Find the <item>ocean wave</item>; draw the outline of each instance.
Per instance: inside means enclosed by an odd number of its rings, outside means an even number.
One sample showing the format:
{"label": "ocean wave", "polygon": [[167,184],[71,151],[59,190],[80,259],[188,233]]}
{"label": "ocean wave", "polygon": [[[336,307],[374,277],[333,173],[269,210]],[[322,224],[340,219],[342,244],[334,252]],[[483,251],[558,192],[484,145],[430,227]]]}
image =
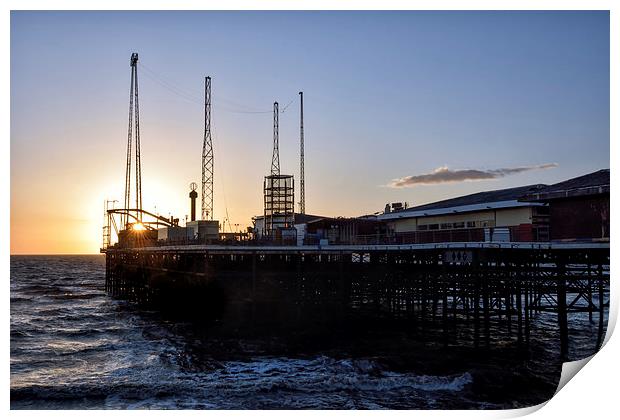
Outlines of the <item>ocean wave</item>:
{"label": "ocean wave", "polygon": [[[94,408],[104,408],[111,395],[120,400],[134,400],[147,399],[153,396],[152,390],[144,384],[136,383],[134,384],[72,384],[28,385],[16,387],[12,387],[10,393],[11,409],[46,408]],[[119,408],[117,403],[111,408]]]}
{"label": "ocean wave", "polygon": [[60,295],[56,295],[52,296],[53,299],[62,300],[74,300],[87,299],[100,298],[105,296],[105,292],[95,293],[81,293],[65,292]]}
{"label": "ocean wave", "polygon": [[85,341],[72,341],[66,340],[50,341],[46,343],[45,347],[56,355],[61,356],[75,355],[80,354],[94,352],[105,352],[113,350],[118,347],[118,343],[116,340],[104,339],[99,340]]}
{"label": "ocean wave", "polygon": [[[282,390],[308,392],[315,392],[318,388],[323,392],[358,391],[377,391],[381,392],[414,390],[425,391],[438,391],[459,392],[474,380],[469,372],[447,376],[416,375],[409,373],[398,373],[387,370],[376,361],[365,359],[347,359],[337,360],[325,357],[321,357],[313,360],[289,359],[261,359],[248,363],[226,363],[224,369],[213,378],[215,383],[221,383],[223,388],[229,388],[237,386],[245,387],[255,392],[270,392]],[[234,378],[235,384],[230,383]]]}
{"label": "ocean wave", "polygon": [[10,334],[11,338],[26,337],[31,337],[34,335],[30,332],[26,332],[28,331],[18,329],[14,329],[12,328],[10,332]]}
{"label": "ocean wave", "polygon": [[32,297],[12,296],[11,295],[10,302],[11,304],[18,303],[29,303],[33,301],[35,299]]}
{"label": "ocean wave", "polygon": [[[11,260],[11,408],[52,408],[57,409],[84,408],[164,408],[168,409],[235,408],[337,408],[342,409],[504,407],[483,401],[477,390],[488,383],[495,387],[495,375],[501,368],[491,363],[483,370],[472,368],[471,363],[453,364],[439,376],[429,367],[417,372],[413,366],[422,366],[422,361],[410,362],[390,359],[390,354],[375,352],[371,347],[359,349],[365,356],[352,357],[331,348],[328,354],[309,353],[302,356],[283,345],[276,355],[269,352],[274,346],[269,339],[241,341],[210,336],[210,332],[177,322],[163,321],[159,315],[142,311],[127,303],[113,300],[103,293],[104,269],[103,258],[55,257]],[[502,376],[520,375],[538,383],[552,382],[549,366],[556,353],[557,333],[552,315],[539,314],[533,327],[546,331],[531,337],[532,352],[538,358],[525,366],[528,374],[514,371]],[[531,392],[526,386],[520,393],[521,398]]]}

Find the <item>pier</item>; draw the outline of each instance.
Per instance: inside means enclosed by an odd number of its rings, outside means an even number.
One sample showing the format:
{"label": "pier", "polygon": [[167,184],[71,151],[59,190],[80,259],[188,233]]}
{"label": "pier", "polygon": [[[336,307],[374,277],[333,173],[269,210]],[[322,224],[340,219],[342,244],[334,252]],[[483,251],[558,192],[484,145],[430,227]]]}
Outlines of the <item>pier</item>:
{"label": "pier", "polygon": [[[604,169],[550,185],[534,184],[475,193],[412,206],[407,202],[387,203],[382,211],[350,217],[312,215],[306,212],[303,107],[303,92],[300,92],[300,203],[296,214],[294,175],[281,171],[279,125],[281,112],[278,101],[273,102],[273,141],[271,171],[263,180],[263,210],[252,218],[252,226],[233,229],[227,213],[221,222],[214,218],[213,149],[211,134],[211,76],[205,77],[205,116],[202,154],[201,211],[197,213],[198,183],[190,183],[190,207],[184,225],[171,214],[167,218],[142,208],[141,171],[137,74],[138,53],[131,54],[130,105],[123,208],[114,208],[114,201],[105,200],[102,251],[106,256],[106,291],[114,297],[191,318],[228,334],[298,334],[303,331],[362,332],[370,328],[391,329],[425,337],[438,336],[446,345],[468,343],[476,347],[491,347],[497,342],[512,342],[528,347],[538,317],[553,318],[561,355],[568,357],[572,320],[587,314],[588,320],[599,327],[594,352],[602,345],[609,295],[610,169]],[[132,169],[135,169],[135,207],[132,198]]]}
{"label": "pier", "polygon": [[475,346],[490,346],[494,337],[512,341],[525,346],[529,343],[533,318],[544,312],[556,314],[561,354],[568,353],[570,320],[575,313],[585,312],[598,326],[597,350],[602,343],[609,289],[609,243],[516,243],[451,243],[418,245],[334,246],[242,246],[202,245],[159,246],[139,248],[110,248],[106,250],[106,289],[112,296],[150,307],[193,308],[203,320],[216,320],[235,332],[267,326],[275,331],[292,330],[309,327],[346,328],[349,323],[390,326],[412,331],[439,333],[447,343],[464,340]]}

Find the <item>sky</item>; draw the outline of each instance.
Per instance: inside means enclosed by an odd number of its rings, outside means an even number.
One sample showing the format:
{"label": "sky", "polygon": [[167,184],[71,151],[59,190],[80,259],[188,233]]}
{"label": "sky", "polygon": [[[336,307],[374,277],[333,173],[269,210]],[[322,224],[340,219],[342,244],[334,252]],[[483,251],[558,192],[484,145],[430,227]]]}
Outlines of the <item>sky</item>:
{"label": "sky", "polygon": [[251,216],[262,214],[262,181],[270,170],[272,150],[272,103],[280,102],[280,170],[299,179],[299,91],[304,91],[306,213],[331,216],[356,216],[381,211],[387,202],[406,201],[411,206],[480,191],[540,183],[549,184],[609,167],[609,12],[493,12],[347,12],[51,12],[11,11],[11,117],[11,254],[96,253],[101,245],[104,199],[123,200],[128,117],[131,53],[138,52],[143,208],[182,219],[189,213],[189,183],[200,182],[204,118],[204,76],[212,76],[215,168],[215,219],[227,221],[235,229],[251,225]]}

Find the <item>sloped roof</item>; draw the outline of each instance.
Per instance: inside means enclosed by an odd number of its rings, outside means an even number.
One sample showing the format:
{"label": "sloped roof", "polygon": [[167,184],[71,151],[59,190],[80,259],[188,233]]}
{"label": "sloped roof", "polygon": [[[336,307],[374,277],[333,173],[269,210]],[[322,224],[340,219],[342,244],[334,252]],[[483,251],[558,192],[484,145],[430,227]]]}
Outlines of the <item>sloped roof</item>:
{"label": "sloped roof", "polygon": [[306,214],[295,213],[294,220],[296,224],[300,224],[307,223],[311,221],[319,219],[326,218],[326,216],[322,216]]}
{"label": "sloped roof", "polygon": [[495,202],[517,200],[526,194],[536,192],[547,186],[543,184],[536,184],[526,186],[497,190],[481,192],[427,204],[408,208],[397,212],[405,212],[429,210],[456,207]]}
{"label": "sloped roof", "polygon": [[[294,213],[294,220],[296,224],[306,223],[313,220],[318,219],[325,218],[328,216],[323,216],[307,214]],[[260,220],[264,218],[264,215],[258,215],[253,217],[254,220]]]}
{"label": "sloped roof", "polygon": [[553,199],[581,196],[602,194],[609,193],[610,179],[610,169],[603,169],[588,174],[547,186],[539,191],[531,192],[525,195],[522,199],[532,201],[545,201]]}
{"label": "sloped roof", "polygon": [[497,190],[481,192],[418,206],[379,215],[378,218],[382,220],[437,215],[451,213],[462,213],[492,209],[520,207],[536,205],[541,205],[537,203],[529,203],[517,201],[526,194],[541,190],[546,185],[540,184],[535,184],[526,186]]}

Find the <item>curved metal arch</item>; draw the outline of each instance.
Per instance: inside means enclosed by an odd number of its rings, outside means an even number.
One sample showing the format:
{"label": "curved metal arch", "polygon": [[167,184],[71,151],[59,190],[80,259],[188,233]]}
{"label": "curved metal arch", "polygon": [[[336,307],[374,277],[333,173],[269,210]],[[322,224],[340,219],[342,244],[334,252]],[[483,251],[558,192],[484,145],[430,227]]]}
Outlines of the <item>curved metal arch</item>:
{"label": "curved metal arch", "polygon": [[[131,217],[134,220],[143,224],[148,229],[155,229],[150,225],[161,225],[169,227],[175,226],[178,224],[173,221],[164,217],[156,215],[152,213],[142,209],[111,209],[107,210],[107,214],[117,214],[125,216],[125,220],[128,220],[127,217]],[[157,220],[155,221],[142,221],[142,215],[147,215]]]}

